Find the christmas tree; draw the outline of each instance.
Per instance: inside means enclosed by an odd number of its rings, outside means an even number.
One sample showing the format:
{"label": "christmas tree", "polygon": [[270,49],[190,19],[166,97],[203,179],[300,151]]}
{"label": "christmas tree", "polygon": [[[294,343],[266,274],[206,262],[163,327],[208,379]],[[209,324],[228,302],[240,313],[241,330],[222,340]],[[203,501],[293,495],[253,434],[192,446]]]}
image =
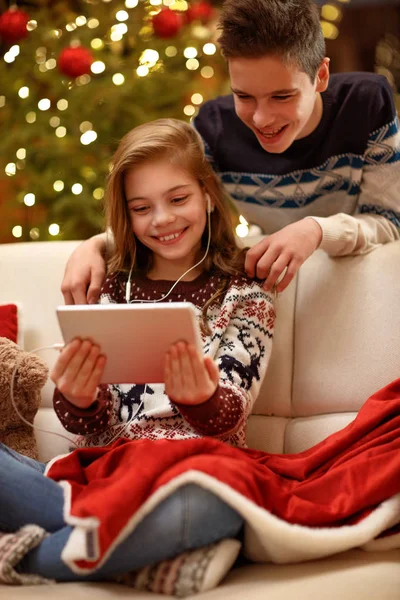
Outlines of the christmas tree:
{"label": "christmas tree", "polygon": [[166,116],[190,120],[204,101],[227,91],[226,66],[216,46],[217,31],[216,27],[217,9],[207,1],[163,0],[38,0],[4,7],[0,19],[0,37],[3,59],[0,69],[0,126],[2,145],[0,164],[0,242],[57,239],[84,239],[103,228],[102,202],[110,158],[121,137],[133,127],[147,121]]}

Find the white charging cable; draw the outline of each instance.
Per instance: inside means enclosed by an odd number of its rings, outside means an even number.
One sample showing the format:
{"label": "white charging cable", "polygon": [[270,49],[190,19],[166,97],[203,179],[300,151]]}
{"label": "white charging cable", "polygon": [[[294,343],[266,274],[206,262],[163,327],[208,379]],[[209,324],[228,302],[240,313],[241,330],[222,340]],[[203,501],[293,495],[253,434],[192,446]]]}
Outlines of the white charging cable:
{"label": "white charging cable", "polygon": [[26,354],[32,354],[43,350],[52,349],[56,349],[58,350],[63,347],[63,344],[53,344],[53,345],[37,348],[36,348],[17,358],[16,363],[11,378],[10,391],[10,395],[11,403],[16,413],[21,420],[23,422],[28,425],[35,430],[43,432],[48,434],[57,436],[72,443],[76,448],[78,445],[73,439],[63,435],[57,432],[47,430],[39,427],[30,422],[21,415],[16,404],[14,397],[14,383],[16,374],[18,369],[23,361],[26,357]]}
{"label": "white charging cable", "polygon": [[[10,391],[10,399],[14,410],[23,423],[29,426],[33,429],[47,434],[59,437],[73,444],[77,448],[81,447],[75,441],[74,439],[54,431],[52,431],[39,427],[33,423],[29,422],[20,412],[16,404],[14,396],[15,383],[15,379],[18,369],[26,356],[41,351],[51,349],[59,350],[63,348],[64,344],[57,343],[52,345],[33,349],[33,350],[24,352],[26,353],[18,358],[17,357],[16,363],[11,376]],[[121,437],[138,413],[143,405],[146,395],[147,385],[145,383],[144,396],[138,408],[132,416],[122,427],[122,431],[120,431],[105,445],[109,445],[118,438]],[[112,425],[99,434],[94,433],[83,436],[89,438],[94,435],[103,435],[108,431],[117,427],[121,427],[121,424],[117,423],[117,424]]]}

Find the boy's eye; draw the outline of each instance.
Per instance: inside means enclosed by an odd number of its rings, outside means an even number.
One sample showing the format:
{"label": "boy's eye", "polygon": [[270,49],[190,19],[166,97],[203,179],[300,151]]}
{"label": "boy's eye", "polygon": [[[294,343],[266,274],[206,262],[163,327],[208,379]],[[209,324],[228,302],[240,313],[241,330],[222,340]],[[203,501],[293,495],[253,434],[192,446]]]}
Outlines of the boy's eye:
{"label": "boy's eye", "polygon": [[247,95],[239,94],[235,93],[236,97],[242,100],[247,100],[251,99],[251,96]]}
{"label": "boy's eye", "polygon": [[279,101],[283,101],[289,99],[293,97],[292,95],[280,95],[276,96],[273,96],[274,99]]}

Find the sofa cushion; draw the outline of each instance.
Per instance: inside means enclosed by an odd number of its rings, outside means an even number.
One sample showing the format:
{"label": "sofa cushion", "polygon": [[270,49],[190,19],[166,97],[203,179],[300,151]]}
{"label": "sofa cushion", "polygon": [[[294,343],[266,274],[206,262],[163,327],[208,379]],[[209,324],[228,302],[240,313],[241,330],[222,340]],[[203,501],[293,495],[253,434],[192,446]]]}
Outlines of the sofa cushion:
{"label": "sofa cushion", "polygon": [[379,247],[368,255],[333,259],[319,250],[299,271],[295,314],[294,337],[294,359],[292,406],[292,416],[299,417],[330,413],[357,412],[370,395],[399,377],[400,335],[400,280],[399,273],[400,241]]}
{"label": "sofa cushion", "polygon": [[18,339],[18,310],[17,305],[13,303],[0,305],[0,337],[4,337],[16,343]]}

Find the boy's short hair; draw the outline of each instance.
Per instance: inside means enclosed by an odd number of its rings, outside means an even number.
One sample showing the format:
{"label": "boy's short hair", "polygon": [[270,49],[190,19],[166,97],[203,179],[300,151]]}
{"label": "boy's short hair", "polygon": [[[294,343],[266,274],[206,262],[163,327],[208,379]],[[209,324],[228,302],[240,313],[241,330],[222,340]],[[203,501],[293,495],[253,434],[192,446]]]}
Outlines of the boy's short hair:
{"label": "boy's short hair", "polygon": [[260,58],[266,55],[277,55],[286,62],[294,63],[314,81],[321,63],[325,55],[325,42],[321,28],[319,10],[313,0],[225,0],[222,9],[219,22],[219,28],[222,32],[218,41],[225,59],[236,58]]}

